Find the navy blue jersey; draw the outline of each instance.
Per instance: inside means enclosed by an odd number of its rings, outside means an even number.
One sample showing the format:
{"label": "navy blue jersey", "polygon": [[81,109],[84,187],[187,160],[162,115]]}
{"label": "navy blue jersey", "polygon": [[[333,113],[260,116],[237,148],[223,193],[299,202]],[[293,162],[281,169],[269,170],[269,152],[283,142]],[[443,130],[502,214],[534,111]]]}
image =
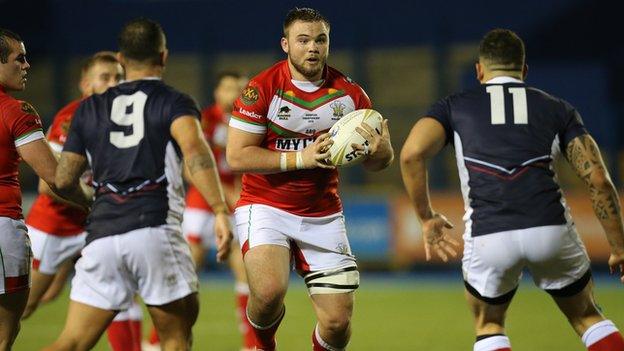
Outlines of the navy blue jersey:
{"label": "navy blue jersey", "polygon": [[87,221],[88,242],[101,237],[123,233],[140,228],[156,226],[168,223],[180,225],[184,203],[184,193],[181,172],[181,153],[170,133],[170,126],[176,118],[187,115],[199,118],[200,112],[192,98],[168,86],[158,79],[144,79],[120,84],[100,95],[94,95],[84,100],[75,113],[63,150],[86,155],[93,173],[93,183],[96,188],[96,198]]}
{"label": "navy blue jersey", "polygon": [[587,133],[579,114],[569,103],[509,77],[498,77],[486,84],[447,97],[435,103],[426,115],[440,121],[446,132],[447,142],[454,145],[466,210],[466,232],[473,236],[548,225],[561,225],[570,221],[551,163],[574,137]]}

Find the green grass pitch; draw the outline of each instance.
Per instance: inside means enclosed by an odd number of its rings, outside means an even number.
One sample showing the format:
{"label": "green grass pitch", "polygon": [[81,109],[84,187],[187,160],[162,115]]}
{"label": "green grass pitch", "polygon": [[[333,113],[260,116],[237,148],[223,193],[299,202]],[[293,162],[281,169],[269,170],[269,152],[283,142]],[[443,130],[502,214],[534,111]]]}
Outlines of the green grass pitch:
{"label": "green grass pitch", "polygon": [[[474,338],[471,317],[463,299],[463,288],[460,279],[439,282],[411,277],[405,280],[393,279],[386,280],[369,278],[363,273],[361,289],[357,292],[350,350],[426,350],[430,351],[471,350]],[[580,340],[574,333],[547,294],[533,287],[530,281],[524,280],[508,313],[507,332],[510,337],[514,351],[585,350]],[[194,350],[236,351],[240,340],[237,330],[232,285],[226,279],[204,281],[200,291],[201,307],[199,318],[194,328]],[[314,325],[313,311],[302,282],[294,278],[286,300],[287,314],[277,335],[279,351],[311,350],[310,336]],[[63,326],[68,298],[66,293],[58,300],[41,308],[28,320],[23,322],[21,331],[14,346],[14,351],[28,351],[37,350],[54,340]],[[599,283],[596,289],[596,297],[607,316],[624,330],[624,288],[614,283]],[[93,350],[108,350],[107,341],[103,338]],[[610,281],[617,281],[614,276]]]}

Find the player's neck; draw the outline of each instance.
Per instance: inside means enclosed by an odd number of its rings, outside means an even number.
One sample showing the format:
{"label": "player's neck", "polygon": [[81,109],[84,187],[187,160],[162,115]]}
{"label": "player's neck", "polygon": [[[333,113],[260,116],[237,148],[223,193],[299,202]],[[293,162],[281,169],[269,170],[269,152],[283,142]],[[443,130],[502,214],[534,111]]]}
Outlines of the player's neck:
{"label": "player's neck", "polygon": [[154,77],[161,78],[163,74],[164,67],[160,66],[144,66],[146,67],[134,68],[126,67],[125,81],[131,81],[138,80],[150,77]]}
{"label": "player's neck", "polygon": [[499,77],[509,77],[514,78],[519,80],[523,80],[522,74],[521,72],[511,71],[485,71],[481,83],[484,83],[492,79]]}

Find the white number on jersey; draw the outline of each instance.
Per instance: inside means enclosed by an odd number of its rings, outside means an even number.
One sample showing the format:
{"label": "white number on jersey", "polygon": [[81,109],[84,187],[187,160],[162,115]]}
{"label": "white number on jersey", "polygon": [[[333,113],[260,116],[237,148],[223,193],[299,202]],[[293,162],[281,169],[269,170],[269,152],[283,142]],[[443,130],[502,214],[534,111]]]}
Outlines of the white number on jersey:
{"label": "white number on jersey", "polygon": [[[127,135],[122,131],[114,131],[110,132],[110,143],[121,149],[134,147],[140,143],[144,136],[144,107],[148,96],[142,91],[138,91],[131,95],[121,95],[115,98],[112,103],[111,116],[111,121],[120,126],[132,126],[132,132]],[[126,112],[128,108],[132,109],[130,113]]]}
{"label": "white number on jersey", "polygon": [[[486,91],[490,94],[491,112],[491,123],[495,125],[506,124],[504,93],[504,87],[500,85],[487,86]],[[526,95],[526,91],[524,87],[511,87],[507,89],[511,95],[512,93],[514,120],[514,124],[528,124],[527,102]]]}

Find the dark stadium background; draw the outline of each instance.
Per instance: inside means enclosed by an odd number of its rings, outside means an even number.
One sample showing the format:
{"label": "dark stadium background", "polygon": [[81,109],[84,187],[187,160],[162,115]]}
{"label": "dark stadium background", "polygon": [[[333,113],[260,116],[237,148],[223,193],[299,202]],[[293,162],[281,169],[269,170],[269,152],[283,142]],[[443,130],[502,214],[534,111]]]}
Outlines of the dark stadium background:
{"label": "dark stadium background", "polygon": [[[282,20],[287,10],[295,6],[314,6],[331,20],[331,47],[329,63],[344,71],[366,89],[376,108],[389,119],[395,148],[398,152],[411,126],[435,99],[457,89],[475,84],[473,66],[478,40],[488,29],[504,27],[517,31],[527,44],[529,71],[527,82],[570,101],[579,109],[590,131],[601,145],[615,181],[620,184],[623,146],[624,82],[624,41],[620,38],[619,14],[613,1],[528,0],[520,2],[494,1],[339,1],[319,0],[312,2],[268,1],[178,1],[168,0],[84,1],[0,1],[0,24],[19,33],[25,41],[31,66],[27,91],[18,95],[36,107],[48,126],[56,110],[78,95],[76,84],[80,61],[97,50],[116,50],[116,35],[123,22],[138,16],[146,16],[161,22],[167,34],[170,59],[165,78],[170,84],[193,95],[202,106],[210,103],[215,74],[224,69],[239,69],[251,76],[283,57],[279,44]],[[365,173],[358,167],[342,170],[342,191],[354,249],[366,267],[376,268],[421,266],[422,256],[418,224],[404,198],[398,165],[397,161],[390,169],[376,174]],[[589,248],[595,262],[605,261],[607,252],[606,244],[581,185],[563,166],[560,177]],[[453,156],[448,151],[432,162],[431,184],[436,191],[433,204],[441,211],[448,213],[459,227],[453,233],[461,235],[460,219],[462,208]],[[35,189],[36,179],[28,169],[22,169],[22,177],[27,203]]]}

